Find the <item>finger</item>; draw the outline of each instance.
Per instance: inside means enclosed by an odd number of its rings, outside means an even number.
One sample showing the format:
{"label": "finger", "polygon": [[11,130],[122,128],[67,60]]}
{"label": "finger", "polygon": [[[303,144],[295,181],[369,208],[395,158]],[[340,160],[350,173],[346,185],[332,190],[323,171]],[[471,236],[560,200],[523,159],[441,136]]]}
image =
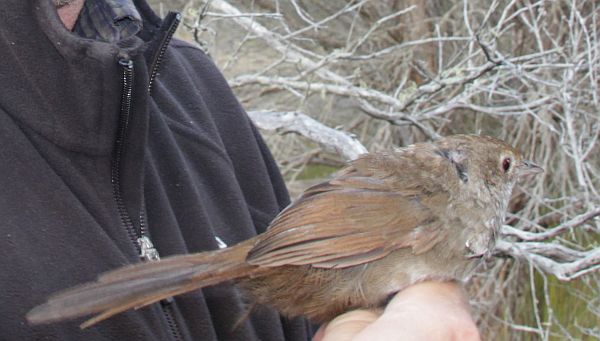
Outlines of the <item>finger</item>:
{"label": "finger", "polygon": [[404,289],[391,300],[381,317],[364,329],[355,339],[369,341],[374,339],[397,340],[451,340],[472,341],[479,340],[479,334],[476,326],[471,316],[467,296],[463,288],[456,282],[423,282]]}
{"label": "finger", "polygon": [[354,336],[361,332],[365,328],[376,320],[380,316],[376,312],[364,310],[356,310],[340,315],[325,325],[321,326],[312,341],[347,341],[352,340]]}
{"label": "finger", "polygon": [[420,304],[427,303],[449,305],[447,306],[465,311],[470,311],[470,307],[467,294],[463,287],[458,283],[454,281],[442,282],[430,281],[415,284],[399,292],[390,302],[385,310],[393,310],[404,305],[416,303]]}

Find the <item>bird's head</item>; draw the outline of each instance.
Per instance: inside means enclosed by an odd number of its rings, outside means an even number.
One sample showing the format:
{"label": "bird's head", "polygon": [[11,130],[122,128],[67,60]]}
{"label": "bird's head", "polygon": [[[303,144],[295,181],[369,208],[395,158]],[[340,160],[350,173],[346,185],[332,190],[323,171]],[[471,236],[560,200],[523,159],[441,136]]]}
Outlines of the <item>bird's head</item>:
{"label": "bird's head", "polygon": [[524,176],[543,172],[542,168],[531,161],[525,159],[521,152],[502,140],[486,136],[472,135],[455,135],[442,138],[433,143],[439,148],[439,154],[449,160],[454,165],[458,176],[462,183],[462,187],[472,193],[485,196],[493,195],[503,207],[507,204],[514,185],[518,179]]}

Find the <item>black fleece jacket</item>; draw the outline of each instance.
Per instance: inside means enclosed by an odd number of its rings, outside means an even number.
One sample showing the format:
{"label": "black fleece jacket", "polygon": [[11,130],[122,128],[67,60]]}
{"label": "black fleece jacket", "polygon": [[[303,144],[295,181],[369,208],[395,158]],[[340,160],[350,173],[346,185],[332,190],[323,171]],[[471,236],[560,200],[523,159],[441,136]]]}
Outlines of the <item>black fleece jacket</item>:
{"label": "black fleece jacket", "polygon": [[155,304],[149,307],[124,313],[85,330],[77,326],[83,320],[32,327],[23,319],[28,310],[41,303],[53,292],[94,279],[98,274],[123,265],[140,261],[135,240],[142,233],[151,238],[162,256],[217,249],[217,237],[230,246],[263,231],[275,214],[288,203],[287,193],[276,166],[262,140],[212,62],[199,49],[169,38],[178,20],[176,14],[160,20],[143,0],[135,1],[144,20],[143,32],[116,45],[82,39],[64,29],[50,0],[2,0],[0,14],[0,340],[307,340],[309,331],[303,319],[287,320],[268,308],[257,308],[244,320],[248,306],[233,285],[220,285],[180,296],[170,305]]}

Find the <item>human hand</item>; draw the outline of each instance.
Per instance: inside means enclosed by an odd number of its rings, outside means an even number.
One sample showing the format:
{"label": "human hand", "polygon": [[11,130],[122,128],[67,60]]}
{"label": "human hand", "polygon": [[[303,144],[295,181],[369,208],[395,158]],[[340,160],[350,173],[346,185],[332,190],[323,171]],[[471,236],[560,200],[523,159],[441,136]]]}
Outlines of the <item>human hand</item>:
{"label": "human hand", "polygon": [[392,299],[383,312],[378,312],[363,310],[357,310],[340,315],[319,329],[312,341],[381,340],[441,340],[451,340],[480,341],[478,330],[470,314],[470,308],[464,291],[460,285],[454,282],[423,282],[409,287],[401,291]]}

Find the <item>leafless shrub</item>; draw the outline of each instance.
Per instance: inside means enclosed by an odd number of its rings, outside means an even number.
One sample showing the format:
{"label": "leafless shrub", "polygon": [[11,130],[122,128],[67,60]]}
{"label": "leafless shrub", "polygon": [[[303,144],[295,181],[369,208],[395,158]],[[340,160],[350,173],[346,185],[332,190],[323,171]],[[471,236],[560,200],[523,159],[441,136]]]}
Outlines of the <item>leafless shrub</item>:
{"label": "leafless shrub", "polygon": [[[272,134],[267,138],[288,179],[294,179],[308,164],[323,163],[340,166],[344,158],[364,151],[354,136],[372,151],[457,133],[486,133],[511,142],[547,169],[543,177],[517,188],[497,253],[503,259],[491,261],[471,280],[470,289],[481,329],[487,339],[600,338],[599,322],[600,214],[600,162],[598,138],[600,131],[600,42],[600,5],[594,0],[537,1],[533,0],[418,1],[414,0],[358,1],[273,0],[239,1],[190,1],[184,11],[188,37],[210,52],[249,111],[270,111],[269,117],[254,113],[258,125],[280,132],[298,132],[306,137]],[[564,297],[571,301],[572,315],[559,312],[570,305],[558,302]],[[344,151],[342,157],[329,150]]]}

